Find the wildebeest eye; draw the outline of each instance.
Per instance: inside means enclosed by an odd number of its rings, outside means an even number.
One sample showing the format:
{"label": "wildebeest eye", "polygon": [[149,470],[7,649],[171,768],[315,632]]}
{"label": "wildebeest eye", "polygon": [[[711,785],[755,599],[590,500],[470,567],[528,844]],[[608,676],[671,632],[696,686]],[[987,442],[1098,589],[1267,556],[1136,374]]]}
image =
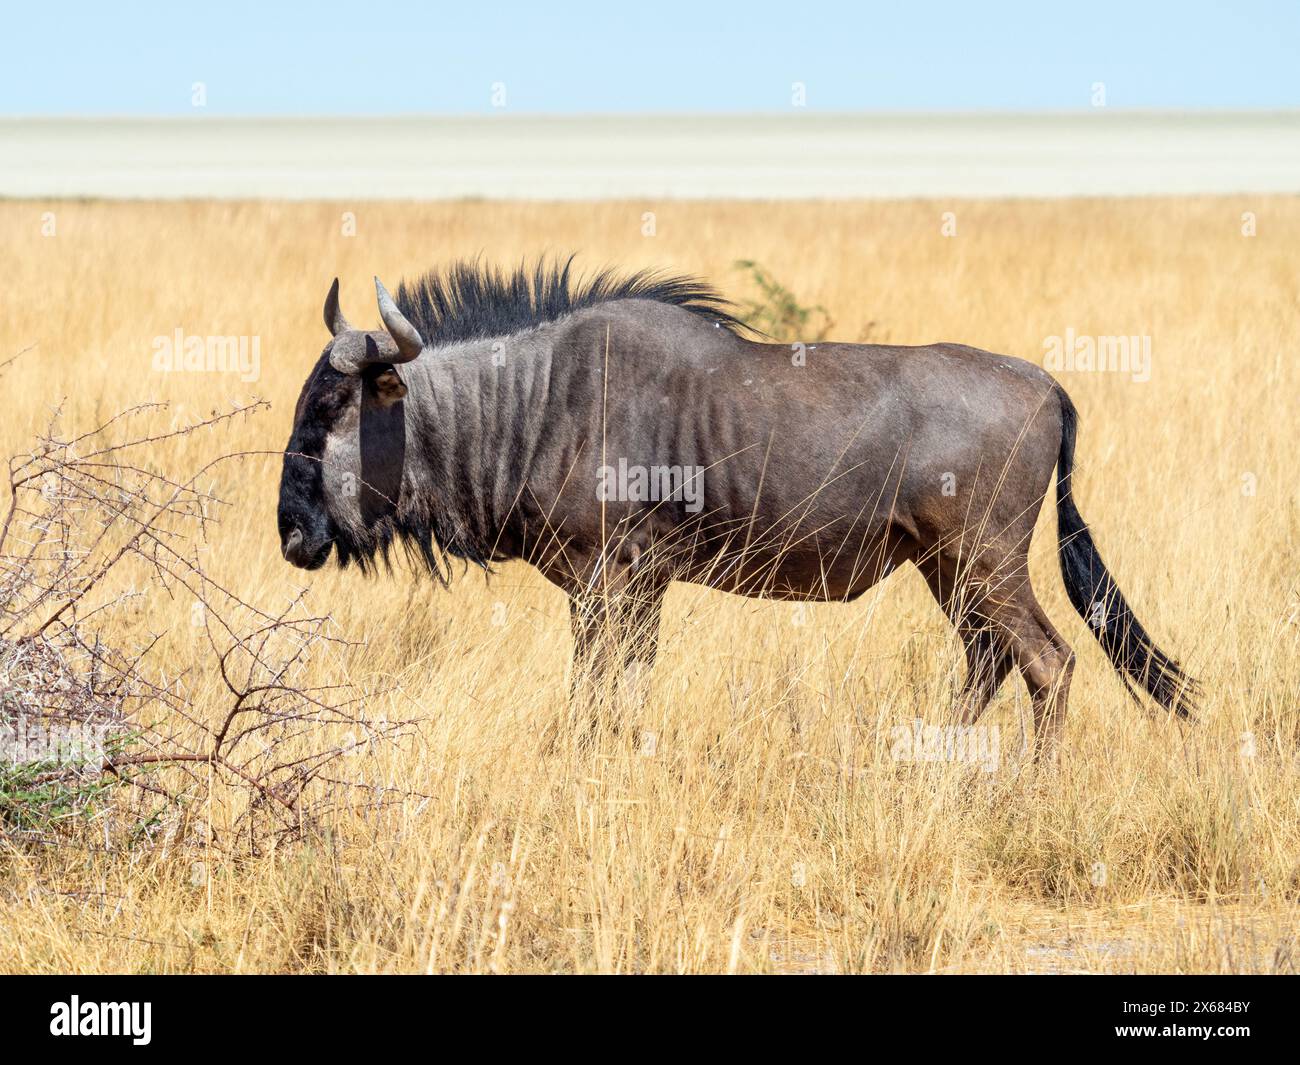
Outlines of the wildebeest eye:
{"label": "wildebeest eye", "polygon": [[321,413],[331,418],[338,415],[351,401],[353,394],[353,388],[348,383],[341,383],[336,386],[325,391],[321,396],[320,405]]}

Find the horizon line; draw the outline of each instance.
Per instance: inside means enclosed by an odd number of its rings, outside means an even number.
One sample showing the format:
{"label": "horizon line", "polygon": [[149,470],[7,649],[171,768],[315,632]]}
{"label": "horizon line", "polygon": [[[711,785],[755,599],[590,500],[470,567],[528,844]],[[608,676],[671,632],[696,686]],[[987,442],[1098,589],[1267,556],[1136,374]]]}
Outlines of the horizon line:
{"label": "horizon line", "polygon": [[205,121],[295,121],[310,122],[411,119],[436,120],[461,120],[515,118],[550,120],[615,120],[760,119],[818,117],[847,118],[987,118],[1078,117],[1116,112],[1127,116],[1160,117],[1300,116],[1300,106],[1220,107],[1162,107],[1107,105],[1099,107],[1056,108],[882,109],[845,109],[794,107],[766,110],[674,111],[594,111],[584,112],[540,111],[510,108],[452,112],[414,111],[338,113],[294,113],[214,112],[205,107],[162,113],[52,113],[0,114],[0,121],[15,122],[44,121],[48,122]]}

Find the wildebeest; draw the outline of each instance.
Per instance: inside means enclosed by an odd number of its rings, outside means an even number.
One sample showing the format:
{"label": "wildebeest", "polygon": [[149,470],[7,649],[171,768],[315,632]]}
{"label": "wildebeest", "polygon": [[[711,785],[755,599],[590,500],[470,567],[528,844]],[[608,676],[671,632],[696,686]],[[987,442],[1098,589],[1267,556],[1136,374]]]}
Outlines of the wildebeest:
{"label": "wildebeest", "polygon": [[974,723],[1012,669],[1019,669],[1031,693],[1038,743],[1052,748],[1061,732],[1074,654],[1044,613],[1030,584],[1026,552],[1055,467],[1059,556],[1067,594],[1132,692],[1143,689],[1162,706],[1186,716],[1196,686],[1145,632],[1105,567],[1071,492],[1078,413],[1062,387],[1033,363],[948,342],[921,346],[769,343],[747,331],[712,288],[691,279],[647,273],[576,280],[569,261],[504,272],[465,262],[400,287],[395,302],[376,278],[382,330],[354,329],[340,311],[336,278],[323,308],[331,338],[302,389],[283,466],[278,516],[283,557],[308,570],[335,558],[370,571],[398,543],[442,579],[449,556],[482,566],[525,558],[570,596],[576,675],[595,676],[654,660],[661,603],[670,580],[686,580],[750,597],[851,602],[900,564],[916,565],[963,640],[968,666],[956,713],[960,723]]}

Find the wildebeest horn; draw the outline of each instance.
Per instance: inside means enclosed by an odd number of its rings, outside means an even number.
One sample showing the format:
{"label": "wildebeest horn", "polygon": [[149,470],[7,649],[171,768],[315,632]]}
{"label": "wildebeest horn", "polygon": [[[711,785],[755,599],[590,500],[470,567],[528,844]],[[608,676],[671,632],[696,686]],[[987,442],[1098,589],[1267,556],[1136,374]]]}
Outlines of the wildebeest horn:
{"label": "wildebeest horn", "polygon": [[324,307],[324,321],[333,336],[337,336],[351,328],[341,311],[339,304],[339,281],[336,276],[331,286]]}
{"label": "wildebeest horn", "polygon": [[379,309],[384,326],[397,345],[402,358],[391,360],[395,363],[408,362],[415,359],[423,349],[423,341],[418,331],[400,312],[389,293],[376,275],[375,280]]}

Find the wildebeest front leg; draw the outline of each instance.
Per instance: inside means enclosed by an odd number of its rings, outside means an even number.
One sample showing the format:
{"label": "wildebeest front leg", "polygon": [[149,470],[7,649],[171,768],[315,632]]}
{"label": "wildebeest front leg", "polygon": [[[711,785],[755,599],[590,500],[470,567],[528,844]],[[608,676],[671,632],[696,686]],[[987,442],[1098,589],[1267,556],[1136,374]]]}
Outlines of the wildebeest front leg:
{"label": "wildebeest front leg", "polygon": [[[570,694],[574,707],[590,709],[594,724],[605,707],[617,710],[640,701],[656,656],[663,591],[659,586],[639,588],[634,586],[616,594],[591,593],[570,596],[570,610],[574,649]],[[621,714],[611,715],[611,723],[616,729],[622,725]]]}

